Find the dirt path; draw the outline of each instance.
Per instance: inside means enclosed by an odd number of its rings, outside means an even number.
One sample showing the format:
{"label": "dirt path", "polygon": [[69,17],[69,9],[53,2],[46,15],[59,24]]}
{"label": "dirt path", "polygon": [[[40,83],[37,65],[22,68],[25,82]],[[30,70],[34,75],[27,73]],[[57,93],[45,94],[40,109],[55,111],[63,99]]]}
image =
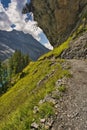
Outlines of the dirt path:
{"label": "dirt path", "polygon": [[64,97],[63,97],[62,101],[59,101],[59,105],[58,109],[59,113],[57,117],[57,121],[54,125],[52,129],[53,130],[87,130],[87,59],[86,61],[80,60],[72,60],[68,61],[71,63],[71,72],[73,76],[68,82],[68,90]]}

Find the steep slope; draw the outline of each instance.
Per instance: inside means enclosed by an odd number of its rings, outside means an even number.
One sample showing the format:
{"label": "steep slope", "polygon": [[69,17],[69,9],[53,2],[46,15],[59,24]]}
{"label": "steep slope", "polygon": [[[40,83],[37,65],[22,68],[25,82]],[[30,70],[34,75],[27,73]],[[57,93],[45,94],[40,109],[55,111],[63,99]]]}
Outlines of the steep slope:
{"label": "steep slope", "polygon": [[39,59],[37,62],[31,62],[23,71],[26,75],[22,78],[20,78],[21,76],[21,72],[19,75],[19,81],[10,89],[7,93],[0,97],[0,130],[33,130],[31,129],[37,130],[35,129],[42,130],[62,130],[73,129],[73,128],[81,130],[84,128],[84,130],[86,130],[86,108],[87,110],[86,102],[87,96],[86,92],[87,80],[86,76],[87,74],[87,61],[85,60],[67,60],[67,61],[60,59],[56,58],[61,55],[61,48],[65,47],[65,43],[69,44],[70,39],[65,42],[58,48],[55,49]]}
{"label": "steep slope", "polygon": [[[38,123],[38,129],[45,129],[45,126],[39,121],[44,118],[47,120],[51,117],[53,118],[55,115],[55,111],[54,107],[55,103],[54,97],[57,101],[62,95],[62,91],[65,91],[65,87],[61,86],[63,87],[60,86],[60,93],[58,90],[58,86],[55,85],[58,80],[58,79],[62,79],[64,77],[66,78],[70,76],[70,75],[67,69],[63,66],[66,62],[63,60],[45,60],[43,61],[31,62],[29,66],[23,71],[25,74],[24,78],[20,78],[20,80],[16,83],[14,87],[13,87],[5,94],[1,97],[0,98],[0,130],[30,130],[34,127],[32,123],[36,124],[35,128],[36,127]],[[52,94],[54,98],[51,98],[50,95]]]}
{"label": "steep slope", "polygon": [[[39,58],[37,62],[32,62],[24,69],[22,73],[19,74],[19,79],[16,84],[3,95],[0,98],[0,130],[74,130],[87,130],[87,77],[86,79],[87,71],[87,50],[86,52],[87,46],[87,15],[83,15],[85,16],[79,18],[83,18],[79,22],[75,24],[74,29],[71,34],[66,41],[65,41],[58,47],[44,55]],[[82,8],[85,2],[86,4],[86,0],[68,1],[69,0],[64,1],[61,0],[60,3],[63,2],[62,4],[67,3],[67,2],[75,4],[75,5],[71,6],[77,8],[76,4],[79,2],[79,3]],[[51,2],[53,3],[58,2],[55,0],[54,1],[48,0],[48,2],[44,0],[40,1],[39,0],[35,2],[38,3],[38,10],[40,5],[42,10],[42,3],[44,4],[43,5]],[[58,34],[53,37],[52,36],[52,32],[51,35],[48,30],[48,35],[50,34],[50,38],[52,38],[52,39],[53,44],[57,45],[56,40]],[[82,16],[86,10],[85,6],[81,11]],[[21,75],[24,71],[24,77],[21,78]],[[51,32],[52,27],[47,26]],[[66,60],[70,58],[76,58],[78,59],[74,59]],[[68,58],[66,59],[58,59],[62,57],[64,58]],[[64,35],[65,40],[66,39],[66,35]],[[36,1],[32,0],[32,3]],[[52,7],[54,7],[54,4],[52,4]],[[73,18],[75,17],[72,14]],[[46,17],[49,18],[49,16]],[[40,3],[37,2],[39,1]],[[45,24],[44,27],[46,26]],[[68,33],[67,36],[69,35]]]}
{"label": "steep slope", "polygon": [[70,34],[71,34],[73,29],[78,26],[84,16],[87,16],[87,0],[56,0],[47,0],[49,1],[44,0],[40,0],[36,1],[37,0],[31,0],[31,6],[29,6],[29,10],[25,10],[28,11],[32,11],[34,12],[35,20],[38,21],[39,25],[43,30],[47,36],[50,41],[50,42],[53,46],[57,46],[61,43],[65,41]]}
{"label": "steep slope", "polygon": [[[86,92],[87,81],[86,76],[87,71],[86,69],[87,63],[86,59],[85,61],[70,60],[66,61],[58,58],[63,50],[64,49],[65,49],[71,40],[71,38],[70,38],[60,46],[39,59],[37,62],[32,62],[22,71],[26,74],[25,75],[22,79],[21,76],[21,72],[19,75],[19,79],[18,81],[7,93],[0,97],[0,130],[30,130],[34,129],[47,130],[56,130],[61,128],[63,130],[75,128],[76,130],[78,122],[80,125],[78,130],[82,130],[82,127],[86,130],[86,124],[85,120],[87,116],[85,114],[86,106],[83,105],[87,103],[86,102],[87,97]],[[69,113],[70,113],[70,117],[68,117],[70,119],[72,116],[72,120],[67,120],[68,112]],[[84,109],[84,113],[83,111],[78,113],[79,108]],[[67,107],[69,102],[69,106],[74,106],[72,107]],[[73,116],[70,112],[74,112]],[[84,98],[84,103],[83,103],[82,104],[83,100]],[[80,86],[79,82],[81,82]],[[78,121],[77,123],[77,119],[79,119]],[[81,64],[79,63],[82,62]],[[85,93],[85,98],[84,96]],[[80,101],[81,98],[81,103]],[[71,103],[72,100],[72,105]]]}
{"label": "steep slope", "polygon": [[29,34],[25,34],[22,32],[14,30],[15,31],[10,32],[2,31],[0,31],[0,59],[3,60],[4,60],[10,57],[15,50],[20,50],[23,52],[21,53],[28,54],[29,54],[29,55],[32,60],[36,60],[42,55],[45,53],[46,53],[50,50],[46,48],[42,45],[30,35]]}

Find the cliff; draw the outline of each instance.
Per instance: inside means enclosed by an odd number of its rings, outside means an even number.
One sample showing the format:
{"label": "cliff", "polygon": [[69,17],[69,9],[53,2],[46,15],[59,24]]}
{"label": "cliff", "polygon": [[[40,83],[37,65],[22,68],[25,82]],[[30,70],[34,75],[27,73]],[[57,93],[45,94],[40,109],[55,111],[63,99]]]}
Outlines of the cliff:
{"label": "cliff", "polygon": [[41,27],[47,36],[50,41],[50,42],[53,46],[57,46],[66,40],[68,37],[77,26],[79,26],[80,23],[83,18],[84,17],[86,16],[87,18],[87,0],[46,0],[41,0],[35,1],[37,0],[31,0],[31,3],[29,7],[29,11],[33,11],[35,18],[36,22],[37,20],[40,27]]}

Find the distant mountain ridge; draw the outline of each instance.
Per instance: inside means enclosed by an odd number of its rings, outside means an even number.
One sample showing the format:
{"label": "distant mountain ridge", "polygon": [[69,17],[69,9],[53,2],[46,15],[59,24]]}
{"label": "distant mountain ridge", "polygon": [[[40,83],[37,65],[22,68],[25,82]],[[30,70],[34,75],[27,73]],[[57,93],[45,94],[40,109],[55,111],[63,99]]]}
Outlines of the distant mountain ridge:
{"label": "distant mountain ridge", "polygon": [[0,31],[0,59],[3,60],[4,60],[10,57],[15,50],[19,50],[23,53],[25,54],[29,54],[29,55],[32,60],[36,60],[42,55],[48,52],[50,50],[46,48],[42,45],[35,39],[29,34],[23,34],[25,33],[18,31],[14,30],[10,32],[2,31]]}

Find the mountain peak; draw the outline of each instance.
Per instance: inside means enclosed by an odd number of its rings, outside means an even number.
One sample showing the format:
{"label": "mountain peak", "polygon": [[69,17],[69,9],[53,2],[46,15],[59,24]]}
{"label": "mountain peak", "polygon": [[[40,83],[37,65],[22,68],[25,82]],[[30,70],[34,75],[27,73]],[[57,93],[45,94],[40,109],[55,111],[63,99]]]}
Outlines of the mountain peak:
{"label": "mountain peak", "polygon": [[21,53],[28,54],[29,54],[30,58],[33,60],[37,60],[40,56],[49,51],[50,50],[46,48],[40,43],[35,39],[34,39],[32,35],[26,34],[25,35],[22,31],[18,31],[14,30],[10,32],[2,31],[0,31],[0,57],[2,60],[6,60],[5,59],[10,57],[15,50],[19,50],[23,52]]}

